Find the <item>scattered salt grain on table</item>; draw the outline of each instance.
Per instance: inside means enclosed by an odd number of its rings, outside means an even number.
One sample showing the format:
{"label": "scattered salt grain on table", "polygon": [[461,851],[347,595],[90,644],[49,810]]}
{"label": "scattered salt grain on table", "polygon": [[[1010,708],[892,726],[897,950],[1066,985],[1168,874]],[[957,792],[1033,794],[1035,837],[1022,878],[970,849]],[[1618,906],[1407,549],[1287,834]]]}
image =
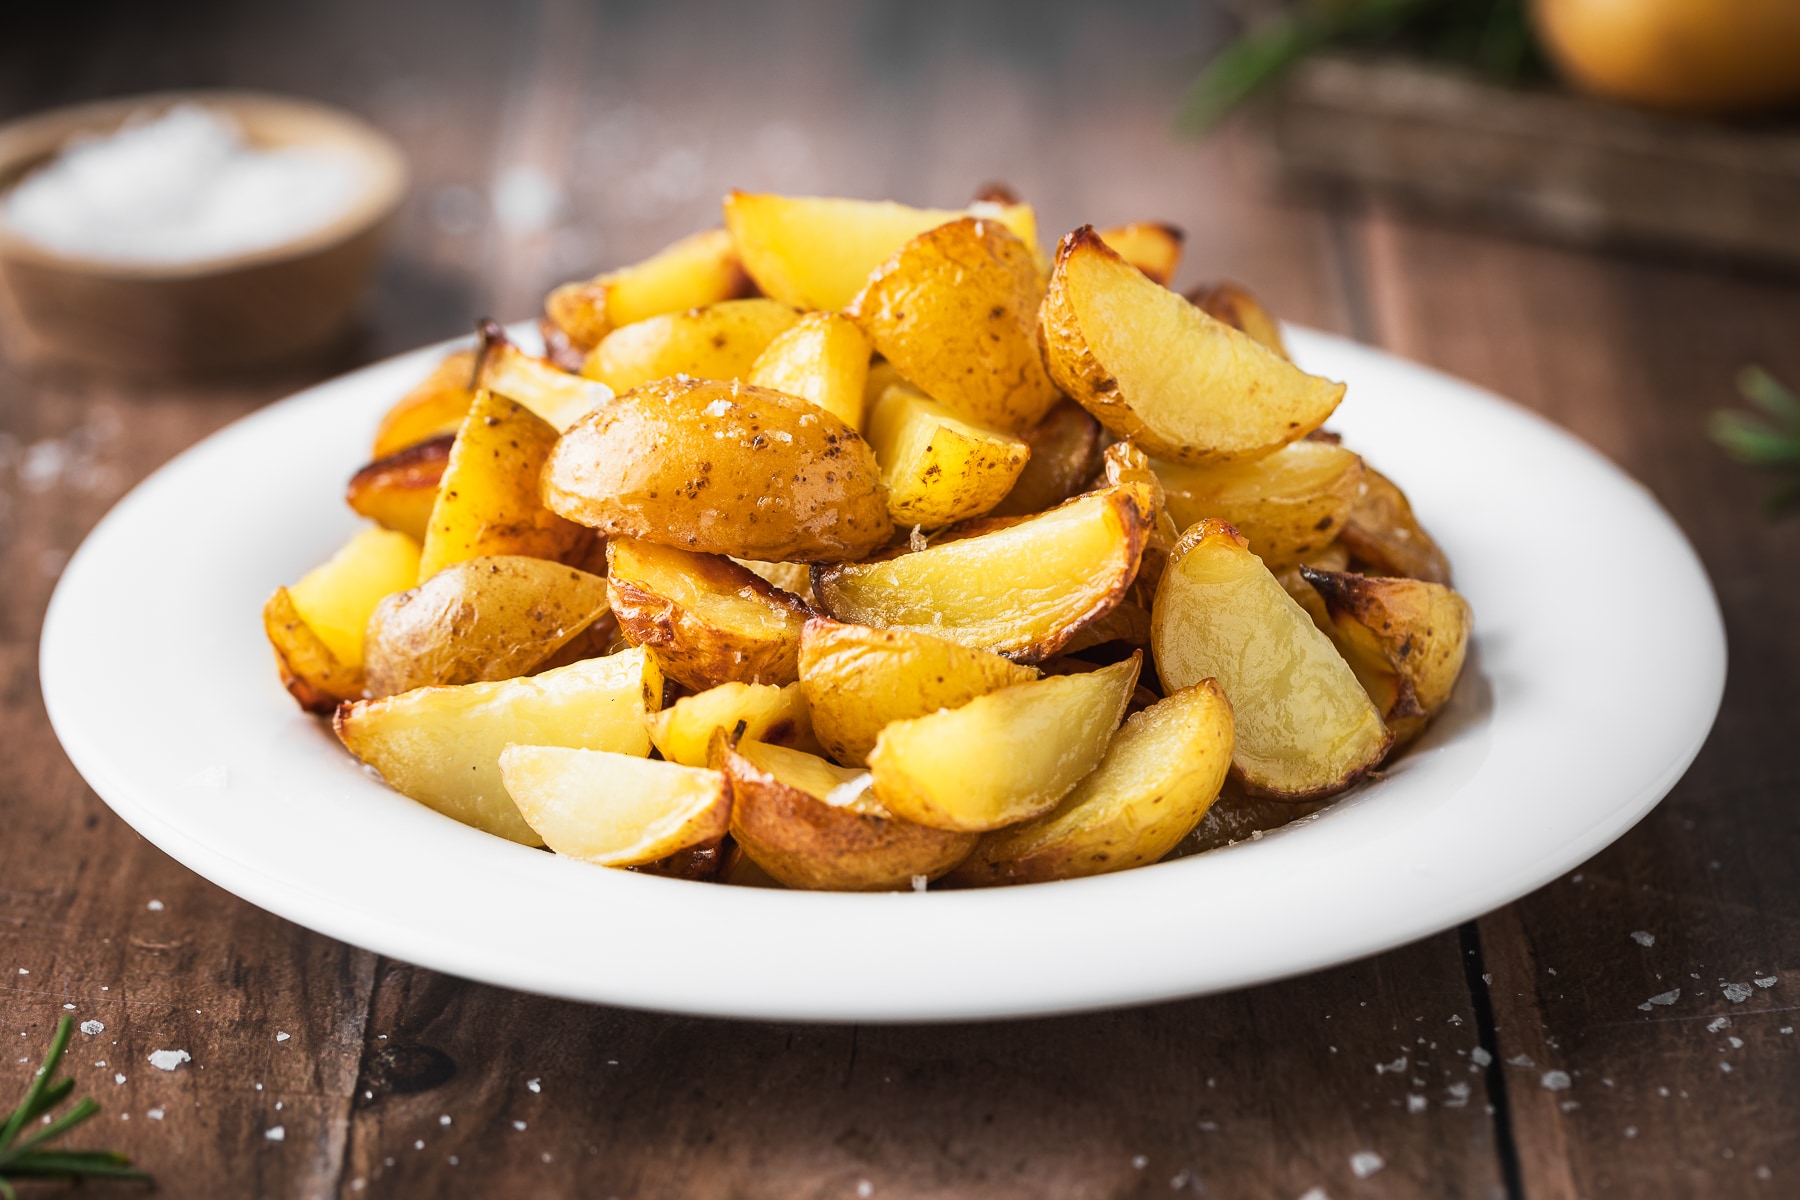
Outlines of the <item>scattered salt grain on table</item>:
{"label": "scattered salt grain on table", "polygon": [[1352,1155],[1350,1161],[1352,1171],[1358,1179],[1367,1179],[1384,1168],[1385,1162],[1381,1155],[1368,1151],[1362,1151]]}
{"label": "scattered salt grain on table", "polygon": [[1729,1002],[1736,1003],[1741,1003],[1750,998],[1753,993],[1749,985],[1742,983],[1727,983],[1722,989],[1722,993]]}
{"label": "scattered salt grain on table", "polygon": [[186,1050],[157,1050],[146,1056],[151,1065],[161,1070],[173,1072],[181,1065],[191,1061],[191,1056]]}
{"label": "scattered salt grain on table", "polygon": [[527,1081],[526,1085],[529,1091],[536,1093],[541,1093],[541,1078],[532,1078]]}
{"label": "scattered salt grain on table", "polygon": [[147,904],[147,909],[152,912],[161,912],[165,910],[165,906],[163,902],[158,899],[152,899]]}
{"label": "scattered salt grain on table", "polygon": [[231,117],[197,104],[181,104],[160,115],[137,114],[111,136],[72,138],[55,160],[28,177],[0,202],[0,218],[14,234],[53,252],[103,262],[143,264],[196,263],[269,248],[321,229],[349,210],[359,192],[359,171],[348,157],[319,146],[255,147]]}
{"label": "scattered salt grain on table", "polygon": [[274,1142],[281,1142],[285,1140],[285,1127],[281,1125],[277,1125],[271,1127],[266,1130],[264,1135],[267,1140]]}
{"label": "scattered salt grain on table", "polygon": [[79,1027],[80,1031],[85,1034],[91,1036],[97,1035],[104,1032],[105,1027],[103,1023],[97,1020],[91,1019],[82,1022]]}
{"label": "scattered salt grain on table", "polygon": [[291,1036],[288,1032],[278,1031],[274,1039],[279,1043],[289,1041]]}
{"label": "scattered salt grain on table", "polygon": [[161,1108],[151,1108],[145,1114],[148,1119],[159,1121],[163,1120],[166,1112]]}
{"label": "scattered salt grain on table", "polygon": [[1681,989],[1677,988],[1651,997],[1638,1006],[1641,1010],[1649,1011],[1653,1005],[1666,1006],[1675,1004],[1679,1000],[1681,993]]}
{"label": "scattered salt grain on table", "polygon": [[1630,936],[1632,940],[1641,946],[1647,948],[1653,946],[1656,937],[1651,933],[1647,931],[1639,930],[1631,933]]}
{"label": "scattered salt grain on table", "polygon": [[1772,976],[1757,977],[1753,979],[1753,983],[1759,988],[1767,989],[1773,987],[1779,980],[1778,976]]}
{"label": "scattered salt grain on table", "polygon": [[1571,1086],[1572,1082],[1570,1075],[1562,1070],[1550,1070],[1543,1074],[1540,1081],[1542,1086],[1547,1090],[1556,1091],[1566,1090]]}

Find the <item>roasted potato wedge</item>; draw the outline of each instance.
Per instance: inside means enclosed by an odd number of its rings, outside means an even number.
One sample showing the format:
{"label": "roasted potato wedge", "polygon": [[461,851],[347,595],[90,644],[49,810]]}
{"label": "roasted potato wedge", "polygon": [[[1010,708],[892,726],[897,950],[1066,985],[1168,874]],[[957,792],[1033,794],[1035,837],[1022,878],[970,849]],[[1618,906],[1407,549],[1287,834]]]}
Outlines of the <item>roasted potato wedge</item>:
{"label": "roasted potato wedge", "polygon": [[749,740],[776,744],[811,753],[821,749],[814,737],[807,701],[798,683],[784,686],[730,682],[679,699],[650,719],[650,737],[663,758],[693,766],[711,766],[710,751],[714,732],[722,730]]}
{"label": "roasted potato wedge", "polygon": [[1127,263],[1141,271],[1148,278],[1165,287],[1170,285],[1180,262],[1185,235],[1177,226],[1159,222],[1133,222],[1100,230],[1099,237]]}
{"label": "roasted potato wedge", "polygon": [[1160,461],[1154,465],[1176,524],[1183,530],[1207,516],[1223,520],[1238,530],[1269,569],[1277,573],[1321,551],[1338,537],[1363,492],[1364,470],[1360,457],[1338,445],[1306,439],[1254,461],[1202,467]]}
{"label": "roasted potato wedge", "polygon": [[728,830],[732,805],[730,789],[720,771],[652,760],[626,753],[539,745],[507,745],[497,759],[504,787],[525,821],[551,850],[566,856],[608,867],[652,866],[694,847],[717,846]]}
{"label": "roasted potato wedge", "polygon": [[1100,762],[1134,692],[1142,655],[1134,654],[1130,659],[1086,673],[1049,677],[993,691],[956,708],[886,725],[868,759],[877,800],[896,816],[936,828],[983,832],[1030,819],[1053,808]]}
{"label": "roasted potato wedge", "polygon": [[441,362],[425,380],[411,390],[384,415],[375,436],[371,458],[379,460],[415,444],[446,434],[452,435],[458,430],[474,399],[473,378],[476,354],[472,348],[453,352]]}
{"label": "roasted potato wedge", "polygon": [[1413,739],[1449,700],[1463,664],[1473,619],[1465,598],[1444,585],[1414,579],[1382,578],[1319,570],[1303,566],[1298,570],[1322,599],[1330,620],[1329,632],[1401,745]]}
{"label": "roasted potato wedge", "polygon": [[812,611],[798,598],[777,588],[724,556],[697,553],[626,538],[609,541],[606,587],[613,611],[627,640],[650,651],[667,677],[699,691],[727,682],[789,684],[796,681],[800,632]]}
{"label": "roasted potato wedge", "polygon": [[1019,434],[1031,452],[1010,492],[989,511],[993,516],[1029,515],[1049,509],[1081,491],[1099,468],[1103,441],[1101,427],[1085,409],[1064,397],[1037,424]]}
{"label": "roasted potato wedge", "polygon": [[489,318],[478,323],[480,342],[474,379],[475,387],[515,401],[532,410],[558,431],[564,430],[589,411],[614,397],[609,386],[565,371],[546,360],[530,356],[509,341],[502,326]]}
{"label": "roasted potato wedge", "polygon": [[366,695],[377,698],[432,685],[455,685],[512,678],[532,672],[607,612],[607,579],[547,560],[511,555],[481,557],[452,564],[414,588],[387,596],[377,605],[367,627],[364,654]]}
{"label": "roasted potato wedge", "polygon": [[911,208],[897,203],[750,193],[733,190],[724,200],[724,216],[744,267],[766,295],[801,308],[836,311],[846,308],[862,289],[872,272],[915,236],[970,214],[1004,223],[1028,248],[1036,245],[1036,217],[1029,205],[973,205],[967,212]]}
{"label": "roasted potato wedge", "polygon": [[1231,765],[1234,731],[1232,708],[1216,682],[1208,680],[1178,691],[1126,719],[1114,735],[1101,762],[1056,808],[1038,818],[984,835],[971,856],[951,876],[955,882],[973,885],[1036,882],[1095,875],[1130,868],[1162,859],[1199,824],[1218,795]]}
{"label": "roasted potato wedge", "polygon": [[578,423],[558,443],[541,478],[544,498],[553,511],[611,536],[635,537],[698,551],[766,561],[831,561],[861,557],[885,545],[893,529],[873,452],[857,433],[836,417],[804,401],[749,385],[673,378],[625,393]]}
{"label": "roasted potato wedge", "polygon": [[558,439],[555,429],[518,402],[480,391],[453,444],[433,508],[419,566],[420,583],[452,563],[478,557],[513,554],[558,560],[580,548],[588,537],[584,529],[547,509],[539,496],[538,478]]}
{"label": "roasted potato wedge", "polygon": [[456,436],[452,433],[419,442],[368,464],[353,475],[346,489],[346,501],[353,510],[388,529],[405,534],[416,542],[424,541],[442,477]]}
{"label": "roasted potato wedge", "polygon": [[583,367],[583,375],[620,393],[655,380],[681,375],[699,379],[728,380],[744,377],[771,343],[797,321],[800,313],[786,304],[764,298],[748,298],[654,317],[613,330],[593,349]]}
{"label": "roasted potato wedge", "polygon": [[1087,226],[1063,238],[1040,317],[1046,366],[1053,380],[1115,434],[1129,438],[1154,457],[1198,465],[1261,457],[1305,436],[1328,418],[1343,397],[1345,386],[1306,374],[1250,337],[1217,320],[1124,262]]}
{"label": "roasted potato wedge", "polygon": [[847,891],[905,890],[919,879],[936,879],[957,865],[975,844],[976,835],[927,827],[896,818],[873,798],[868,773],[839,767],[822,758],[783,747],[742,740],[724,751],[724,768],[732,793],[731,834],[747,855],[772,877],[790,888]]}
{"label": "roasted potato wedge", "polygon": [[683,238],[639,263],[554,289],[546,299],[545,316],[575,350],[589,351],[614,329],[665,314],[706,306],[751,294],[749,280],[742,270],[729,232],[715,228]]}
{"label": "roasted potato wedge", "polygon": [[869,417],[868,439],[882,468],[890,515],[897,524],[936,528],[985,513],[1008,494],[1031,455],[1029,446],[1019,438],[971,423],[909,384],[894,384],[875,406]]}
{"label": "roasted potato wedge", "polygon": [[863,430],[871,348],[868,339],[854,322],[838,313],[808,313],[778,336],[760,354],[745,377],[745,382],[806,400],[836,416],[858,432]]}
{"label": "roasted potato wedge", "polygon": [[1124,598],[1136,574],[1154,511],[1148,489],[1132,484],[1084,494],[1042,514],[882,560],[816,566],[813,588],[818,604],[839,621],[929,634],[968,646],[989,649],[1020,662],[1038,662],[1059,652],[1083,627],[1105,616]]}
{"label": "roasted potato wedge", "polygon": [[732,560],[778,588],[800,598],[810,606],[812,602],[811,573],[809,564],[797,562],[762,562],[732,558]]}
{"label": "roasted potato wedge", "polygon": [[911,630],[879,629],[816,618],[806,622],[800,641],[799,674],[816,737],[832,758],[847,765],[863,765],[887,724],[957,707],[991,691],[1035,680],[1039,672],[990,652]]}
{"label": "roasted potato wedge", "polygon": [[291,587],[277,589],[263,607],[264,628],[274,650],[283,684],[305,710],[329,715],[340,701],[355,699],[363,693],[364,628],[382,597],[408,587],[417,576],[418,544],[405,534],[367,527],[351,538],[334,556]]}
{"label": "roasted potato wedge", "polygon": [[1179,529],[1169,511],[1165,489],[1148,456],[1130,441],[1111,444],[1102,454],[1103,477],[1107,484],[1115,486],[1134,484],[1142,488],[1151,500],[1152,516],[1134,592],[1147,608],[1179,536]]}
{"label": "roasted potato wedge", "polygon": [[1229,282],[1202,285],[1186,294],[1189,300],[1211,316],[1244,333],[1283,358],[1289,357],[1277,320],[1246,287]]}
{"label": "roasted potato wedge", "polygon": [[1057,389],[1045,371],[1037,338],[1037,313],[1045,288],[1030,248],[997,220],[962,218],[917,235],[876,271],[845,313],[865,330],[875,347],[905,379],[970,422],[1011,433],[1037,424],[1058,398]]}
{"label": "roasted potato wedge", "polygon": [[1444,553],[1419,523],[1404,492],[1390,480],[1372,468],[1366,468],[1363,491],[1346,520],[1339,538],[1356,564],[1378,575],[1419,579],[1448,586],[1452,584],[1450,563]]}
{"label": "roasted potato wedge", "polygon": [[1206,518],[1184,533],[1158,589],[1153,610],[1152,642],[1158,671],[1168,693],[1215,677],[1230,699],[1236,720],[1234,769],[1249,791],[1295,799],[1311,799],[1345,788],[1379,763],[1393,740],[1375,707],[1335,647],[1227,523]]}
{"label": "roasted potato wedge", "polygon": [[451,687],[433,687],[340,706],[333,722],[337,735],[354,756],[377,771],[392,788],[454,819],[524,845],[540,845],[542,839],[525,821],[503,784],[498,759],[508,744],[606,750],[644,758],[650,749],[646,717],[660,708],[664,682],[653,660],[640,648],[607,657],[586,660],[535,676]]}

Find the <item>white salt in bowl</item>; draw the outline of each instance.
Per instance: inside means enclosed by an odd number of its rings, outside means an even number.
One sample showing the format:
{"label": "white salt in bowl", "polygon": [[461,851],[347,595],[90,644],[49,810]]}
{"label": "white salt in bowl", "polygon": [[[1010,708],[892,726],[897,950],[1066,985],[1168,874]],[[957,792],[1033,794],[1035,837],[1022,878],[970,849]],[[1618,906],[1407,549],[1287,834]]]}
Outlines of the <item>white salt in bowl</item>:
{"label": "white salt in bowl", "polygon": [[358,118],[323,105],[265,94],[224,91],[161,93],[55,110],[0,125],[0,197],[62,150],[74,136],[113,134],[129,121],[192,103],[233,119],[253,148],[315,147],[348,164],[357,186],[335,217],[273,245],[192,262],[131,262],[81,257],[27,239],[0,219],[0,279],[28,353],[131,370],[180,373],[222,370],[300,359],[337,340],[350,323],[377,264],[382,240],[407,186],[406,162],[392,140]]}

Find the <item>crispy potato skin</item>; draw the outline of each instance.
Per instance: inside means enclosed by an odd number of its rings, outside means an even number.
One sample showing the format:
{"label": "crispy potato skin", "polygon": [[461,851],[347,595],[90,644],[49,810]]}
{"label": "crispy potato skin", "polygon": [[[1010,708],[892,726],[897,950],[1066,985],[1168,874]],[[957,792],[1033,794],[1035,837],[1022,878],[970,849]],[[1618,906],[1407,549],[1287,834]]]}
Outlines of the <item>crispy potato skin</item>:
{"label": "crispy potato skin", "polygon": [[1289,358],[1277,320],[1246,287],[1230,282],[1221,282],[1214,284],[1203,284],[1184,295],[1192,303],[1215,318],[1243,332],[1283,358]]}
{"label": "crispy potato skin", "polygon": [[1103,479],[1111,486],[1134,485],[1150,498],[1151,519],[1147,532],[1139,571],[1134,584],[1134,593],[1144,606],[1149,606],[1181,531],[1170,511],[1166,492],[1162,480],[1152,468],[1151,462],[1141,449],[1127,440],[1107,447],[1102,456]]}
{"label": "crispy potato skin", "polygon": [[304,710],[318,715],[331,716],[340,702],[358,698],[362,694],[364,682],[361,665],[342,663],[295,610],[288,588],[276,589],[266,603],[262,613],[265,630],[275,654],[282,684]]}
{"label": "crispy potato skin", "polygon": [[1450,561],[1418,521],[1404,493],[1393,482],[1372,468],[1366,468],[1363,491],[1346,520],[1340,539],[1356,564],[1382,576],[1414,578],[1448,586],[1452,584]]}
{"label": "crispy potato skin", "polygon": [[1377,709],[1328,637],[1250,551],[1246,540],[1227,524],[1208,518],[1189,528],[1178,544],[1157,593],[1152,616],[1152,644],[1164,688],[1170,692],[1215,677],[1232,702],[1236,723],[1234,773],[1252,793],[1301,800],[1318,798],[1349,786],[1381,762],[1393,740]]}
{"label": "crispy potato skin", "polygon": [[729,559],[628,539],[614,539],[609,543],[606,591],[625,638],[650,650],[665,675],[690,688],[701,691],[726,682],[784,684],[797,682],[800,632],[811,612],[804,602]]}
{"label": "crispy potato skin", "polygon": [[976,849],[952,875],[952,882],[969,885],[1040,882],[1113,872],[1161,860],[1200,823],[1219,794],[1231,764],[1234,728],[1231,706],[1216,681],[1208,680],[1181,690],[1130,716],[1115,734],[1100,765],[1052,811],[1034,820],[984,835]]}
{"label": "crispy potato skin", "polygon": [[1056,401],[1058,392],[1045,371],[1038,347],[1036,315],[1045,290],[1029,248],[998,221],[965,217],[928,231],[910,241],[872,277],[845,314],[862,326],[877,350],[909,381],[970,422],[1013,433],[1036,424]]}
{"label": "crispy potato skin", "polygon": [[1343,397],[1345,386],[1308,375],[1267,348],[1159,286],[1123,261],[1086,225],[1063,238],[1039,317],[1044,359],[1052,380],[1117,436],[1130,439],[1154,457],[1199,464],[1258,458],[1308,434],[1328,418]]}
{"label": "crispy potato skin", "polygon": [[958,707],[987,692],[1037,679],[1039,672],[992,653],[914,631],[879,629],[816,618],[807,621],[800,638],[799,673],[817,739],[833,758],[847,765],[863,765],[886,724]]}
{"label": "crispy potato skin", "polygon": [[859,558],[885,545],[893,530],[877,462],[867,443],[841,420],[801,400],[743,384],[671,378],[625,393],[572,427],[557,444],[543,475],[543,494],[552,511],[613,536],[634,537],[696,551],[764,561],[835,561]]}
{"label": "crispy potato skin", "polygon": [[355,473],[346,488],[346,501],[354,511],[380,524],[423,543],[440,484],[456,435],[447,434],[414,444],[368,464]]}
{"label": "crispy potato skin", "polygon": [[1153,501],[1144,487],[1128,484],[1082,495],[1033,518],[977,518],[974,533],[955,527],[927,549],[870,562],[824,565],[814,568],[814,591],[819,604],[834,618],[850,623],[909,630],[1000,653],[1016,662],[1033,663],[1055,655],[1084,627],[1101,619],[1126,598],[1136,574],[1153,516]]}
{"label": "crispy potato skin", "polygon": [[375,435],[371,458],[379,460],[415,444],[438,436],[456,433],[474,400],[473,377],[477,352],[471,349],[453,352],[423,381],[399,401],[384,416]]}
{"label": "crispy potato skin", "polygon": [[432,512],[420,564],[421,583],[454,562],[492,555],[516,555],[559,560],[582,548],[587,536],[582,528],[545,508],[536,481],[558,438],[554,428],[522,404],[482,391],[471,407],[452,447]]}
{"label": "crispy potato skin", "polygon": [[1372,577],[1300,566],[1299,572],[1321,597],[1329,618],[1329,632],[1402,745],[1416,737],[1449,699],[1463,667],[1473,616],[1465,599],[1447,586],[1422,580]]}
{"label": "crispy potato skin", "polygon": [[367,695],[377,698],[429,685],[451,685],[511,678],[530,673],[607,612],[607,583],[603,578],[554,562],[521,556],[488,556],[452,564],[412,590],[388,596],[375,608],[365,641],[364,665]]}
{"label": "crispy potato skin", "polygon": [[[845,891],[889,891],[909,888],[914,877],[938,878],[956,866],[976,844],[975,834],[929,828],[896,818],[875,802],[867,791],[847,803],[833,804],[812,789],[829,780],[839,784],[856,779],[858,774],[796,751],[745,741],[725,753],[724,770],[732,791],[731,833],[746,854],[776,880],[790,888]],[[801,767],[794,760],[812,760]]]}
{"label": "crispy potato skin", "polygon": [[909,385],[891,386],[870,412],[868,438],[883,471],[890,513],[896,523],[934,529],[986,512],[1007,494],[1028,460],[1031,449],[1023,440],[970,423]]}
{"label": "crispy potato skin", "polygon": [[768,346],[798,320],[800,314],[790,306],[765,298],[747,298],[656,316],[617,328],[596,346],[584,364],[582,374],[620,392],[657,380],[681,374],[704,379],[727,380],[745,377]]}
{"label": "crispy potato skin", "polygon": [[1064,397],[1035,425],[1019,434],[1031,453],[1008,494],[988,512],[996,516],[1030,515],[1050,508],[1079,493],[1100,467],[1100,456],[1104,442],[1102,428],[1084,408]]}
{"label": "crispy potato skin", "polygon": [[1145,276],[1165,287],[1170,285],[1180,262],[1186,234],[1175,225],[1159,222],[1133,222],[1100,230],[1099,237],[1126,262],[1139,269]]}
{"label": "crispy potato skin", "polygon": [[1249,540],[1251,549],[1276,574],[1326,549],[1340,534],[1364,491],[1364,467],[1359,457],[1340,446],[1306,439],[1253,462],[1211,467],[1196,467],[1175,463],[1152,464],[1165,489],[1169,511],[1182,530],[1207,516],[1228,522]]}

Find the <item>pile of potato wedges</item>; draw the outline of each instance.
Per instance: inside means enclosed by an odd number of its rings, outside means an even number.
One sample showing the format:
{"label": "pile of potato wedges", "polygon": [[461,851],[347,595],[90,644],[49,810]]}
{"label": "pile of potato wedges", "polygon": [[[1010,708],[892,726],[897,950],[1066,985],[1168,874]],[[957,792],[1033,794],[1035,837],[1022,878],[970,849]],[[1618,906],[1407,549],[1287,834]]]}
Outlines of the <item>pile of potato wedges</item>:
{"label": "pile of potato wedges", "polygon": [[1289,360],[1277,322],[1249,291],[1228,283],[1171,291],[1183,237],[1163,223],[1075,229],[1046,261],[1032,210],[1002,189],[959,210],[732,192],[719,227],[682,240],[643,262],[553,290],[545,303],[543,357],[524,352],[492,321],[386,412],[345,498],[369,522],[332,559],[269,598],[263,617],[284,684],[304,709],[330,718],[343,746],[401,793],[480,830],[597,864],[708,881],[810,889],[879,890],[1046,881],[1120,870],[1161,860],[1193,832],[1222,793],[1304,807],[1351,785],[1420,733],[1452,694],[1470,634],[1471,612],[1401,490],[1323,428],[1346,392]]}

